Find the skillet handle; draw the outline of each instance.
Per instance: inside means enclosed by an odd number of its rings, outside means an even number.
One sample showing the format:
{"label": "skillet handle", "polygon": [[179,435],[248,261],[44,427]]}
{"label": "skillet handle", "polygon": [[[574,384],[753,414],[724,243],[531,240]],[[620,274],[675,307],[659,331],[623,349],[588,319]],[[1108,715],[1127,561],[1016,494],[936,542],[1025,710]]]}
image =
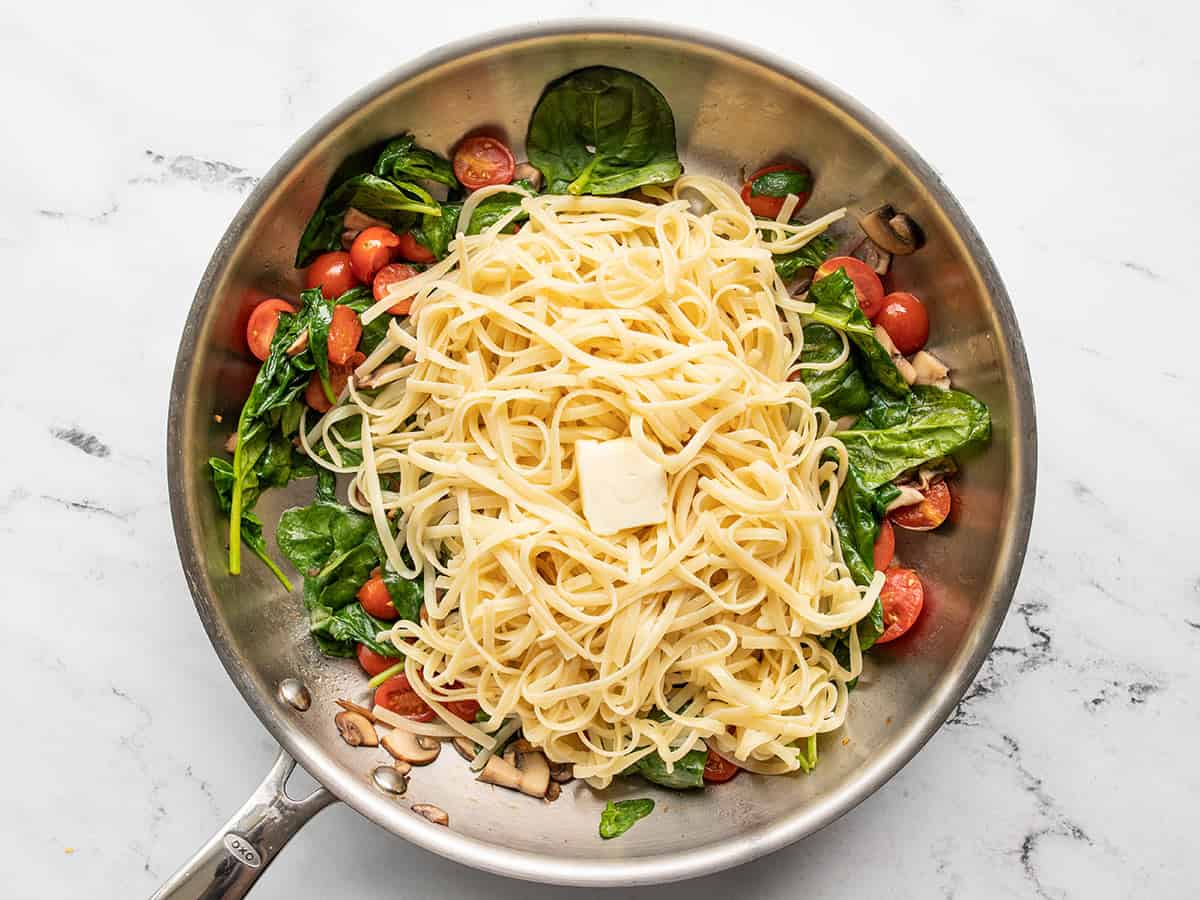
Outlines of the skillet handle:
{"label": "skillet handle", "polygon": [[293,835],[316,814],[338,798],[321,786],[303,800],[295,801],[286,794],[286,781],[297,764],[287,752],[281,749],[268,775],[241,809],[230,818],[221,829],[153,895],[151,900],[229,900],[243,897]]}

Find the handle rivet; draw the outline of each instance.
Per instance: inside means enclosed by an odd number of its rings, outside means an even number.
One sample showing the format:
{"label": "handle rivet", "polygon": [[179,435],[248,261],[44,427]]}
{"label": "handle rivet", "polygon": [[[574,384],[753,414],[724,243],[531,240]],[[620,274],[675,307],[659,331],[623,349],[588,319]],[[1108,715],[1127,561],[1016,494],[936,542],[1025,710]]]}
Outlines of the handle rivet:
{"label": "handle rivet", "polygon": [[300,680],[293,678],[288,678],[279,683],[278,696],[284,702],[302,712],[308,710],[311,705],[311,695],[308,689]]}
{"label": "handle rivet", "polygon": [[372,776],[377,787],[387,793],[399,796],[405,794],[408,784],[408,779],[391,766],[379,766],[373,771]]}

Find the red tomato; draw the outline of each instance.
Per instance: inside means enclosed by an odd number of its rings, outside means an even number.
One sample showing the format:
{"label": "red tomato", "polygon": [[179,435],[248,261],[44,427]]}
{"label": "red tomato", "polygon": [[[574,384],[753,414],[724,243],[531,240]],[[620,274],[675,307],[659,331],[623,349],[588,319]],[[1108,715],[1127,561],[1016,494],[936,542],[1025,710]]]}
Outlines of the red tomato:
{"label": "red tomato", "polygon": [[305,289],[320,287],[324,296],[328,299],[335,299],[353,288],[359,283],[352,270],[350,254],[343,251],[326,252],[319,256],[310,264],[305,274]]}
{"label": "red tomato", "polygon": [[[417,271],[406,265],[393,263],[381,268],[373,280],[373,294],[376,300],[384,299],[388,287],[392,284],[404,281],[415,276]],[[412,298],[407,298],[391,306],[388,311],[395,315],[403,315],[408,313],[411,306]]]}
{"label": "red tomato", "polygon": [[354,275],[360,282],[370,283],[377,272],[390,261],[393,252],[400,244],[400,238],[388,228],[380,226],[371,226],[360,232],[355,239],[349,252],[351,269]]}
{"label": "red tomato", "polygon": [[358,643],[356,653],[357,659],[365,673],[372,678],[398,663],[399,659],[382,655],[374,652],[364,644]]}
{"label": "red tomato", "polygon": [[327,340],[328,356],[331,365],[345,365],[356,349],[363,330],[358,314],[345,305],[334,307]]}
{"label": "red tomato", "polygon": [[884,571],[893,560],[895,548],[895,539],[894,530],[890,521],[886,518],[882,521],[874,546],[873,558],[875,570]]}
{"label": "red tomato", "polygon": [[[468,722],[473,722],[480,707],[477,701],[470,699],[465,700],[452,700],[444,701],[443,704],[449,712],[461,719]],[[451,684],[450,689],[462,689],[462,684],[456,681]]]}
{"label": "red tomato", "polygon": [[252,353],[260,360],[265,361],[270,354],[270,346],[278,326],[280,312],[296,313],[296,308],[289,303],[279,298],[272,298],[263,301],[255,307],[248,321],[246,331],[247,342]]}
{"label": "red tomato", "polygon": [[814,281],[832,274],[839,269],[843,269],[854,285],[855,293],[862,311],[868,319],[874,320],[884,306],[884,288],[878,275],[870,266],[858,259],[848,256],[839,256],[825,261],[815,272]]}
{"label": "red tomato", "polygon": [[928,531],[939,527],[947,518],[951,509],[952,499],[950,491],[945,481],[940,481],[932,484],[923,492],[924,498],[920,503],[899,508],[890,513],[891,521],[904,528],[916,531]]}
{"label": "red tomato", "polygon": [[740,771],[739,767],[709,749],[703,773],[703,778],[706,783],[715,784],[725,783],[730,780]]}
{"label": "red tomato", "polygon": [[375,690],[374,703],[404,717],[420,722],[431,722],[435,716],[433,711],[413,690],[406,676],[401,674],[388,679]]}
{"label": "red tomato", "polygon": [[[336,399],[345,388],[350,375],[366,358],[361,352],[354,352],[344,365],[330,364],[330,381],[333,394]],[[316,411],[323,414],[332,408],[324,392],[318,373],[314,371],[305,390],[305,402]]]}
{"label": "red tomato", "polygon": [[917,352],[925,345],[929,334],[929,318],[923,303],[911,293],[903,292],[894,292],[883,298],[883,306],[876,319],[876,323],[884,328],[900,352],[906,356]]}
{"label": "red tomato", "polygon": [[915,570],[902,568],[892,568],[885,573],[885,581],[880,597],[883,609],[884,633],[877,639],[877,643],[885,643],[900,637],[910,629],[918,617],[923,607],[924,595],[923,585]]}
{"label": "red tomato", "polygon": [[811,194],[812,175],[807,168],[801,165],[781,164],[762,168],[751,175],[741,191],[741,197],[755,216],[772,219],[778,216],[786,199],[786,195],[781,197],[752,194],[753,183],[759,176],[776,172],[791,171],[808,175],[810,190],[796,195],[799,199],[794,211],[800,210],[807,202]]}
{"label": "red tomato", "polygon": [[377,568],[359,590],[356,596],[367,613],[377,618],[388,621],[398,618],[398,613],[395,609],[379,569]]}
{"label": "red tomato", "polygon": [[493,138],[480,136],[465,139],[458,147],[454,155],[453,168],[456,177],[468,190],[474,190],[485,186],[511,183],[515,170],[515,160],[509,148],[501,142]]}
{"label": "red tomato", "polygon": [[421,264],[429,264],[436,261],[435,255],[425,246],[416,239],[412,232],[404,232],[399,236],[400,242],[398,249],[398,256],[405,260]]}

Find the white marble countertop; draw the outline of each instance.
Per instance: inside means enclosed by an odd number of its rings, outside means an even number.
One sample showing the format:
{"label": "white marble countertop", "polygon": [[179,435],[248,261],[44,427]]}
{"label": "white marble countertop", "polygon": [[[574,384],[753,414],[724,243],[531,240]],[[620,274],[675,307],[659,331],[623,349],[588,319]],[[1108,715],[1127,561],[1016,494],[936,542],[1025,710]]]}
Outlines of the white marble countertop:
{"label": "white marble countertop", "polygon": [[[0,688],[17,748],[8,748],[10,828],[0,858],[7,896],[146,896],[246,798],[270,765],[275,746],[228,680],[197,621],[177,560],[166,497],[164,427],[169,378],[181,324],[213,246],[256,178],[317,118],[362,84],[417,53],[480,29],[553,16],[651,14],[737,37],[794,58],[841,86],[884,117],[938,169],[986,238],[1014,299],[1035,375],[1041,440],[1039,505],[1027,565],[997,648],[950,724],[883,790],[820,834],[748,867],[658,891],[660,896],[1110,897],[1191,895],[1200,775],[1193,741],[1200,737],[1200,565],[1195,554],[1200,371],[1194,261],[1200,85],[1195,13],[1158,0],[1111,11],[1112,4],[940,0],[705,7],[697,4],[534,0],[517,8],[471,0],[446,7],[385,9],[376,3],[215,2],[167,6],[138,2],[27,5],[0,14],[6,129],[0,172],[0,269],[8,287],[0,349],[0,573],[5,603]],[[531,886],[479,874],[402,843],[341,806],[308,825],[259,884],[255,897],[583,897],[589,893]],[[56,720],[48,740],[34,723],[44,709]]]}

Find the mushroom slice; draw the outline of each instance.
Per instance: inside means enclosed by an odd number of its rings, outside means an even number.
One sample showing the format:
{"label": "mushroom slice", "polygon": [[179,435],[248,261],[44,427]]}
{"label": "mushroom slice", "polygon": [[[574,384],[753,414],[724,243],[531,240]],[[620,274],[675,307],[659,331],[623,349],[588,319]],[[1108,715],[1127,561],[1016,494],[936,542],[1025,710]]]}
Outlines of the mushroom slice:
{"label": "mushroom slice", "polygon": [[893,363],[908,385],[915,383],[917,375],[911,363],[901,354],[885,329],[880,325],[875,325],[874,334],[877,341],[888,353]]}
{"label": "mushroom slice", "polygon": [[932,354],[924,350],[920,350],[912,357],[911,363],[916,375],[916,384],[934,386],[947,391],[950,386],[949,371],[948,367]]}
{"label": "mushroom slice", "polygon": [[550,768],[545,756],[539,751],[520,752],[510,749],[503,758],[492,756],[479,774],[479,781],[513,789],[534,797],[544,797],[550,783]]}
{"label": "mushroom slice", "polygon": [[288,348],[286,352],[289,357],[293,357],[298,355],[307,349],[309,341],[308,329],[306,327]]}
{"label": "mushroom slice", "polygon": [[230,434],[223,445],[226,452],[231,454],[235,453],[238,442],[238,433],[235,431]]}
{"label": "mushroom slice", "polygon": [[899,491],[898,496],[891,501],[886,507],[886,511],[890,512],[896,509],[908,506],[916,505],[924,500],[924,496],[918,488],[908,485],[896,485]]}
{"label": "mushroom slice", "polygon": [[540,190],[542,183],[542,174],[538,169],[528,162],[524,162],[515,167],[513,181],[526,180],[531,184],[534,191]]}
{"label": "mushroom slice", "polygon": [[355,380],[356,388],[373,389],[395,380],[399,377],[396,373],[400,373],[408,366],[398,363],[389,363],[376,368],[364,378]]}
{"label": "mushroom slice", "polygon": [[893,255],[882,249],[870,239],[866,238],[854,250],[851,255],[865,263],[881,277],[888,273]]}
{"label": "mushroom slice", "polygon": [[558,763],[550,762],[550,778],[552,782],[559,784],[564,784],[573,780],[573,766],[568,763]]}
{"label": "mushroom slice", "polygon": [[545,798],[547,802],[553,802],[561,796],[561,786],[559,782],[551,781],[546,791]]}
{"label": "mushroom slice", "polygon": [[923,246],[925,239],[922,229],[910,216],[902,212],[896,212],[892,206],[886,204],[863,216],[859,221],[860,226],[870,239],[883,250],[894,255],[910,255]]}
{"label": "mushroom slice", "polygon": [[419,766],[426,765],[434,761],[440,753],[441,742],[435,739],[400,729],[394,729],[385,736],[382,741],[383,748],[395,759]]}
{"label": "mushroom slice", "polygon": [[420,815],[432,823],[443,826],[449,826],[449,817],[447,813],[439,807],[432,804],[423,803],[419,804],[414,804],[410,809],[416,814]]}
{"label": "mushroom slice", "polygon": [[342,711],[335,716],[335,724],[341,737],[349,746],[360,746],[373,747],[378,746],[379,740],[373,725],[366,717],[356,712]]}
{"label": "mushroom slice", "polygon": [[452,744],[461,757],[469,762],[474,760],[476,756],[476,746],[473,741],[463,737],[453,738]]}

